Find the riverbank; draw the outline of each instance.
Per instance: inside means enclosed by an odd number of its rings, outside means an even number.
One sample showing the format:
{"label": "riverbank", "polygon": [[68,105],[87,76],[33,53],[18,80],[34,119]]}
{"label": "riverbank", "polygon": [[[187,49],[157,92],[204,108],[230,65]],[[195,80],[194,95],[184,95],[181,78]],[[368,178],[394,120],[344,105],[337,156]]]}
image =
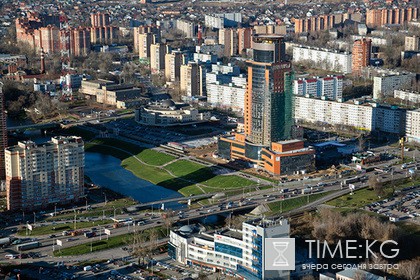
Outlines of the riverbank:
{"label": "riverbank", "polygon": [[85,151],[110,155],[121,160],[121,166],[130,171],[137,177],[148,181],[154,184],[180,193],[185,196],[223,191],[227,191],[244,188],[254,184],[253,181],[234,175],[218,175],[213,167],[208,167],[195,162],[190,161],[187,157],[180,158],[150,149],[146,149],[133,144],[114,139],[95,139],[85,144]]}

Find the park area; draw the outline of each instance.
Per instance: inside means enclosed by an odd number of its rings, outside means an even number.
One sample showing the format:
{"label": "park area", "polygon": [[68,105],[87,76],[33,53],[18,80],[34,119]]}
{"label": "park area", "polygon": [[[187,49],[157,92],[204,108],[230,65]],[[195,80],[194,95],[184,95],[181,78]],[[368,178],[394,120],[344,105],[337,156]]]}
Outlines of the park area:
{"label": "park area", "polygon": [[191,162],[188,158],[180,159],[175,156],[154,150],[140,147],[133,144],[114,139],[95,139],[85,144],[86,151],[107,154],[115,157],[121,160],[121,165],[138,177],[160,186],[177,191],[185,196],[207,193],[220,192],[229,192],[251,186],[255,182],[236,175],[221,175],[215,174],[215,167],[209,167],[196,162]]}

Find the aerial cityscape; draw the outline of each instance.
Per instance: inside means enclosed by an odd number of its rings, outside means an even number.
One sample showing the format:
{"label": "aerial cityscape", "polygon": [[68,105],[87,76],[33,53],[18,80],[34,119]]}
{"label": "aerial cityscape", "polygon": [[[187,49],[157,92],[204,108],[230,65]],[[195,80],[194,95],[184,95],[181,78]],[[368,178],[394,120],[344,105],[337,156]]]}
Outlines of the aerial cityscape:
{"label": "aerial cityscape", "polygon": [[0,9],[0,279],[31,279],[46,280],[67,279],[228,280],[420,280],[420,101],[420,0],[414,0],[275,0],[261,1],[237,0],[46,0],[1,0]]}

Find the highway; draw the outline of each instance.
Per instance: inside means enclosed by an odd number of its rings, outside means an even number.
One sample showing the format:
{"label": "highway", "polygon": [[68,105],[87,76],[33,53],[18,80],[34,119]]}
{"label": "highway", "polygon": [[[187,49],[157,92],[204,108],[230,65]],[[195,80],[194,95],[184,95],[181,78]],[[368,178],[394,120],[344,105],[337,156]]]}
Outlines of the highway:
{"label": "highway", "polygon": [[[280,194],[279,187],[272,188],[242,195],[238,195],[231,197],[225,197],[216,204],[205,206],[198,208],[185,209],[177,213],[171,218],[171,222],[190,222],[210,215],[230,213],[252,210],[260,205],[289,199],[303,196],[307,197],[308,194],[301,195],[301,189],[306,187],[302,184],[291,193]],[[104,233],[105,228],[111,230],[111,236],[114,236],[161,226],[165,227],[165,221],[160,214],[155,212],[153,215],[150,213],[141,213],[117,215],[116,218],[121,219],[131,218],[135,221],[142,221],[141,224],[129,225],[119,228],[113,229],[111,225],[99,226],[94,223],[102,218],[96,218],[92,223],[92,227],[96,228],[97,236],[92,238],[81,236],[72,237],[68,236],[59,236],[50,239],[49,235],[35,236],[30,237],[35,238],[42,244],[42,247],[31,250],[33,252],[38,252],[42,255],[51,258],[53,251],[53,244],[55,251],[59,249],[56,243],[56,239],[61,240],[64,248],[100,240],[108,238]],[[341,183],[341,179],[332,179],[324,181],[327,185],[324,189],[324,192],[333,191],[337,191],[318,200],[286,213],[279,214],[279,216],[290,217],[306,211],[314,210],[316,207],[325,202],[350,192],[349,188],[342,188]],[[393,179],[399,179],[407,176],[407,172],[398,168],[394,172]],[[15,246],[13,245],[1,250],[0,254],[19,254],[15,250]],[[363,183],[359,182],[354,184],[357,189],[362,188],[367,186],[367,180]],[[388,181],[393,178],[387,174],[383,177]]]}

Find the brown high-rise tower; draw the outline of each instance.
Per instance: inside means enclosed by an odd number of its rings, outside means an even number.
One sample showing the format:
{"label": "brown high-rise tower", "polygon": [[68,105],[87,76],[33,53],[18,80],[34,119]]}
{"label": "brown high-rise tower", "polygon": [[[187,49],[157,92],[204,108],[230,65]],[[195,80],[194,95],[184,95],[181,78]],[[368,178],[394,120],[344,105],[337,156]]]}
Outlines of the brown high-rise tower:
{"label": "brown high-rise tower", "polygon": [[3,180],[5,179],[5,155],[4,151],[7,146],[7,128],[4,103],[5,105],[5,100],[3,92],[3,83],[0,82],[0,128],[1,132],[0,139],[0,179]]}

